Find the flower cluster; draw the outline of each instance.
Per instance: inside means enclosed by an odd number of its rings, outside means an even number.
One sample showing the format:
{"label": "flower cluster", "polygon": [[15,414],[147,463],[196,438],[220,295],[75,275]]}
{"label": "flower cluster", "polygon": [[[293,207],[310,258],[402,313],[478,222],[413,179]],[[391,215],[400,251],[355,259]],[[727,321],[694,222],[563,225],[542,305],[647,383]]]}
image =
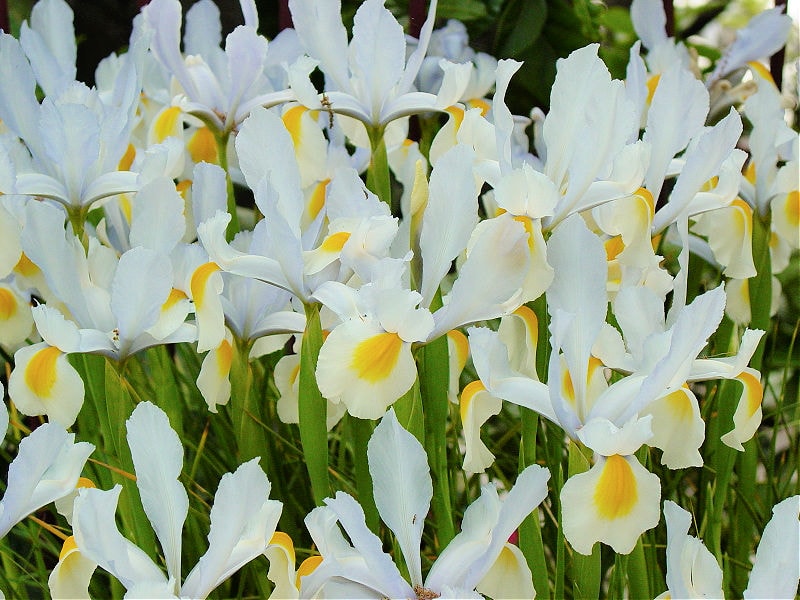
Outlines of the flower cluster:
{"label": "flower cluster", "polygon": [[[113,590],[129,597],[203,598],[238,577],[240,595],[249,575],[236,573],[250,562],[257,593],[282,598],[528,598],[562,594],[568,556],[575,594],[599,595],[605,568],[614,564],[610,584],[633,596],[717,597],[736,589],[747,597],[794,597],[797,586],[800,497],[775,484],[768,506],[734,493],[739,513],[751,514],[729,547],[722,540],[728,486],[735,478],[753,487],[768,378],[765,343],[782,303],[782,273],[797,263],[800,240],[797,135],[784,119],[784,98],[761,62],[785,44],[792,22],[776,8],[751,20],[705,75],[688,47],[667,35],[661,1],[634,0],[630,15],[639,40],[631,48],[624,80],[613,77],[593,43],[557,60],[549,110],[514,116],[506,99],[521,63],[472,50],[464,25],[454,20],[435,31],[437,1],[432,1],[418,40],[410,40],[382,0],[365,0],[354,14],[349,40],[338,1],[289,0],[294,26],[269,41],[260,34],[255,0],[240,0],[243,23],[222,39],[219,9],[209,0],[196,2],[183,17],[179,0],[152,0],[135,21],[128,51],[102,61],[93,88],[75,80],[75,39],[70,8],[63,0],[40,0],[17,38],[0,32],[0,333],[15,435],[21,438],[0,509],[0,537],[31,513],[55,501],[69,527],[44,524],[66,543],[48,579],[52,597],[88,597],[104,571]],[[724,582],[719,563],[726,553],[743,565],[772,506],[748,583]],[[688,533],[692,502],[704,509],[703,531],[711,550]],[[427,123],[420,141],[409,140],[412,120]],[[207,520],[207,549],[202,555],[195,541]],[[298,567],[295,544],[314,547]],[[513,457],[494,456],[504,443]],[[213,500],[203,487],[219,483]]]}

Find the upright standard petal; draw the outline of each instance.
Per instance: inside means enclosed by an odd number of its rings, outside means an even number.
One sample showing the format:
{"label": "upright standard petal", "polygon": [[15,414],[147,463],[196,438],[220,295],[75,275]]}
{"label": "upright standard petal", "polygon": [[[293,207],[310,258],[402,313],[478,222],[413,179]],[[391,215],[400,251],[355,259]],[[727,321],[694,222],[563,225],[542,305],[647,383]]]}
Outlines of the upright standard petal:
{"label": "upright standard petal", "polygon": [[137,405],[127,422],[127,438],[133,460],[138,487],[143,507],[161,544],[169,576],[177,581],[181,576],[181,541],[183,524],[188,513],[188,496],[184,487],[178,480],[183,467],[183,448],[164,411],[149,402],[144,402]]}
{"label": "upright standard petal", "polygon": [[429,509],[433,491],[426,454],[418,440],[400,425],[391,408],[375,429],[368,443],[367,456],[373,482],[375,503],[383,521],[395,535],[409,570],[412,586],[423,585],[420,548],[424,521]]}
{"label": "upright standard petal", "polygon": [[800,496],[795,495],[775,505],[772,510],[772,517],[765,528],[758,546],[748,585],[743,594],[745,599],[765,598],[784,599],[795,598],[800,578],[800,522],[798,518],[800,511]]}
{"label": "upright standard petal", "polygon": [[209,548],[189,574],[181,590],[181,596],[193,598],[204,598],[215,588],[248,562],[263,553],[267,548],[274,533],[283,506],[280,502],[268,499],[271,486],[265,474],[258,464],[258,458],[242,464],[234,473],[226,473],[220,481],[211,512],[211,526],[208,536]]}

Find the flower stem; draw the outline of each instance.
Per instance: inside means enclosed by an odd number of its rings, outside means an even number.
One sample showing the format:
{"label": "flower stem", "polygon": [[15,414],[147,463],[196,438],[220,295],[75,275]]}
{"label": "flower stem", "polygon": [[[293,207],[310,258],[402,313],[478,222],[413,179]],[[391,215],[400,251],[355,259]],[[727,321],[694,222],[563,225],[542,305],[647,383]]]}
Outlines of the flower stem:
{"label": "flower stem", "polygon": [[237,208],[233,184],[230,174],[227,153],[227,148],[230,137],[230,132],[215,133],[215,138],[217,145],[217,153],[220,167],[225,171],[226,177],[227,209],[231,217],[231,219],[226,230],[226,241],[230,242],[233,238],[240,230],[240,225],[237,212]]}
{"label": "flower stem", "polygon": [[374,193],[391,208],[392,204],[391,184],[387,153],[384,138],[384,130],[382,127],[376,128],[368,128],[371,150],[371,158],[367,173],[367,179],[366,184],[368,189]]}
{"label": "flower stem", "polygon": [[322,332],[319,313],[320,304],[305,304],[306,326],[302,341],[301,351],[299,395],[299,428],[304,457],[311,483],[314,500],[317,505],[322,505],[325,498],[330,495],[330,486],[328,472],[328,453],[326,419],[327,411],[327,403],[319,390],[315,375],[319,353],[322,343]]}

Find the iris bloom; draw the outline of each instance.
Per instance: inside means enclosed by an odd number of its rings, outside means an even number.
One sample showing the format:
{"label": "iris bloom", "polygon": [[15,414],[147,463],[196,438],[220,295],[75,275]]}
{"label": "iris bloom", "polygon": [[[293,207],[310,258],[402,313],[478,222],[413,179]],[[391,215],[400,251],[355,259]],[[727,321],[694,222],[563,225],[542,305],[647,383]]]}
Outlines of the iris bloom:
{"label": "iris bloom", "polygon": [[187,57],[180,52],[182,13],[181,4],[176,0],[155,0],[142,9],[147,23],[154,31],[151,49],[161,64],[180,84],[184,95],[175,100],[183,111],[200,119],[217,135],[227,135],[234,131],[256,106],[271,106],[294,99],[290,90],[274,90],[266,74],[268,41],[257,33],[258,19],[255,3],[251,0],[242,0],[241,6],[245,24],[237,27],[226,39],[224,52],[219,49],[220,37],[219,14],[210,3],[200,3],[187,14],[187,28],[184,40],[187,47]]}
{"label": "iris bloom", "polygon": [[[519,365],[519,343],[512,354],[497,333],[487,329],[470,329],[470,343],[477,372],[488,394],[533,409],[560,426],[574,440],[578,440],[595,452],[595,464],[589,471],[569,478],[562,491],[564,534],[577,551],[588,554],[596,540],[610,544],[617,552],[630,553],[642,531],[656,526],[659,516],[660,482],[645,470],[632,454],[644,443],[666,447],[670,427],[695,431],[677,417],[698,412],[682,408],[692,399],[681,395],[685,381],[737,377],[745,384],[741,402],[743,418],[723,440],[733,444],[752,435],[752,423],[760,419],[761,388],[757,372],[745,368],[762,332],[749,332],[743,340],[741,352],[734,357],[714,360],[696,358],[723,317],[724,295],[721,287],[702,295],[680,311],[672,327],[664,326],[663,303],[652,291],[619,292],[615,313],[627,337],[627,352],[620,349],[605,320],[608,307],[605,258],[601,241],[587,229],[581,217],[572,216],[558,227],[549,241],[549,255],[555,271],[555,280],[547,292],[552,349],[547,386],[537,380],[532,372],[525,373]],[[667,461],[676,466],[688,466],[681,461],[698,460],[697,452],[667,454]],[[610,385],[603,374],[604,365],[629,374]],[[672,410],[655,410],[659,401],[673,394],[668,403]],[[693,437],[698,447],[704,436]]]}
{"label": "iris bloom", "polygon": [[367,528],[362,507],[348,493],[340,492],[310,513],[305,523],[323,559],[311,573],[301,578],[300,598],[341,597],[429,598],[479,598],[478,591],[494,598],[532,598],[534,594],[530,571],[518,548],[506,541],[522,521],[546,496],[549,471],[537,465],[525,468],[504,500],[500,499],[494,484],[483,485],[479,498],[465,510],[461,531],[441,553],[423,580],[420,550],[423,529],[433,491],[425,452],[420,443],[398,423],[391,409],[377,426],[369,443],[367,452],[376,505],[383,521],[395,536],[411,580],[404,578],[390,556],[383,551],[382,542]]}
{"label": "iris bloom", "polygon": [[[469,80],[471,64],[458,65],[441,61],[444,79],[438,94],[414,91],[413,84],[425,56],[434,24],[437,2],[432,1],[416,47],[406,60],[406,40],[402,28],[391,13],[384,6],[384,0],[368,0],[360,5],[354,17],[353,34],[349,44],[341,16],[340,1],[316,2],[309,0],[290,0],[289,5],[297,33],[311,58],[301,59],[290,67],[290,84],[300,103],[311,109],[327,110],[356,119],[364,124],[368,130],[382,131],[392,121],[413,114],[444,109],[458,101]],[[308,76],[318,64],[326,78],[325,94],[319,96]]]}
{"label": "iris bloom", "polygon": [[[6,490],[0,504],[0,538],[4,537],[12,527],[29,515],[44,506],[71,493],[75,488],[81,471],[94,446],[87,442],[74,443],[75,434],[68,433],[57,423],[45,423],[37,428],[20,442],[17,455],[9,466]],[[8,414],[4,402],[0,411],[0,428],[4,438],[8,423]],[[4,390],[0,384],[0,393]]]}
{"label": "iris bloom", "polygon": [[282,509],[281,502],[268,499],[271,485],[255,459],[242,464],[235,472],[223,475],[216,493],[210,517],[209,548],[181,584],[182,529],[190,506],[187,492],[178,480],[183,467],[183,449],[164,412],[148,401],[137,405],[127,423],[127,436],[143,507],[160,543],[167,574],[142,550],[124,537],[117,528],[115,513],[121,488],[118,484],[112,490],[82,489],[74,503],[73,529],[77,547],[82,555],[116,577],[126,589],[126,597],[204,598],[215,588],[243,566],[264,552],[269,545]]}
{"label": "iris bloom", "polygon": [[[792,496],[773,506],[772,517],[765,527],[757,549],[747,588],[743,595],[745,599],[765,598],[780,599],[794,599],[800,579],[800,523],[797,518],[800,513],[800,496]],[[723,598],[722,586],[723,572],[713,555],[698,538],[688,535],[692,515],[670,500],[664,503],[664,514],[667,526],[667,564],[666,581],[668,590],[656,598]]]}

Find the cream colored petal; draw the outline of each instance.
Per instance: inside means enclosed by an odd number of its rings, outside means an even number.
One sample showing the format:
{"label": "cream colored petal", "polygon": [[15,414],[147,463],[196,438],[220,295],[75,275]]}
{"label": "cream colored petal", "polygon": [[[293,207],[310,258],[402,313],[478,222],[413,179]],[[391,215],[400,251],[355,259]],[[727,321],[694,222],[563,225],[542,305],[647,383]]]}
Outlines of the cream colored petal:
{"label": "cream colored petal", "polygon": [[462,467],[468,474],[481,473],[494,463],[495,456],[480,439],[480,428],[490,417],[499,413],[502,407],[502,400],[492,395],[487,391],[482,382],[478,380],[467,385],[462,392],[460,403],[460,412],[466,448]]}
{"label": "cream colored petal", "polygon": [[335,328],[326,339],[321,349],[316,372],[319,388],[323,396],[334,402],[344,402],[350,414],[359,418],[370,419],[380,418],[391,404],[411,388],[416,378],[416,369],[409,343],[403,342],[397,334],[386,332],[372,322],[354,320],[344,322]]}
{"label": "cream colored petal", "polygon": [[761,402],[763,398],[763,387],[761,383],[761,376],[759,372],[749,367],[734,378],[744,386],[733,417],[734,429],[722,436],[721,440],[730,447],[740,451],[744,451],[742,444],[752,438],[761,423],[762,415]]}
{"label": "cream colored petal", "polygon": [[293,542],[289,536],[282,532],[276,531],[273,535],[269,545],[264,553],[270,564],[267,576],[275,585],[269,598],[279,600],[294,600],[300,597],[297,582],[298,577],[295,572],[295,554]]}
{"label": "cream colored petal", "polygon": [[9,395],[20,412],[29,416],[47,415],[49,419],[67,428],[73,425],[82,406],[84,398],[84,383],[77,371],[69,364],[65,354],[56,348],[43,343],[23,347],[15,353],[15,368],[9,379]]}
{"label": "cream colored petal", "polygon": [[224,284],[217,264],[213,262],[208,262],[197,268],[192,275],[190,288],[199,330],[198,352],[204,352],[218,346],[224,338],[225,334],[224,316],[221,299]]}
{"label": "cream colored petal", "polygon": [[660,398],[648,406],[642,415],[653,415],[652,425],[653,437],[646,443],[650,446],[659,448],[663,451],[661,463],[672,469],[677,469],[704,465],[699,449],[705,438],[705,423],[701,417],[696,397],[688,387],[683,387]]}
{"label": "cream colored petal", "polygon": [[612,547],[616,553],[627,554],[632,551],[639,537],[643,532],[656,526],[660,518],[660,479],[639,464],[635,457],[613,455],[609,457],[601,457],[589,471],[570,477],[562,489],[561,496],[564,533],[571,546],[579,553],[589,555],[595,542],[600,541]]}
{"label": "cream colored petal", "polygon": [[520,549],[511,543],[507,542],[489,571],[478,584],[477,591],[496,600],[507,599],[511,600],[530,599],[535,598],[536,594],[532,581],[532,575],[525,558]]}
{"label": "cream colored petal", "polygon": [[85,599],[90,597],[88,589],[91,578],[98,565],[82,555],[75,542],[74,536],[70,536],[65,541],[60,554],[58,562],[48,578],[48,586],[52,598],[65,599]]}
{"label": "cream colored petal", "polygon": [[218,405],[226,405],[230,399],[231,387],[229,377],[233,356],[232,337],[226,329],[225,337],[217,347],[208,352],[203,360],[196,384],[207,404],[210,411],[216,413]]}
{"label": "cream colored petal", "polygon": [[14,347],[21,343],[31,334],[34,323],[29,302],[12,286],[5,284],[0,284],[0,342],[3,346]]}

